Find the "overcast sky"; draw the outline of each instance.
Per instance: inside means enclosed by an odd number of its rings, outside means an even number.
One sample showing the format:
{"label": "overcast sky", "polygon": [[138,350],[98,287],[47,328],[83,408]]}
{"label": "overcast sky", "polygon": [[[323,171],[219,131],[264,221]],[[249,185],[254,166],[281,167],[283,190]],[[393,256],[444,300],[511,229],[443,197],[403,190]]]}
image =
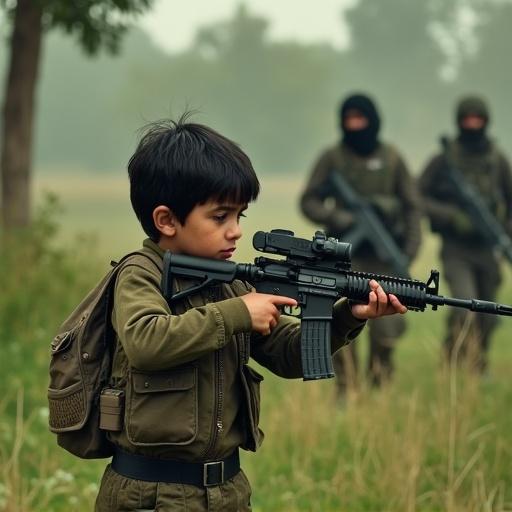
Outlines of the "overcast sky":
{"label": "overcast sky", "polygon": [[[299,2],[295,0],[252,0],[245,2],[251,13],[265,17],[270,21],[269,36],[274,40],[292,39],[307,42],[328,42],[338,48],[342,48],[348,44],[348,34],[342,18],[343,7],[355,4],[358,0],[317,0],[313,2]],[[155,0],[154,8],[141,19],[141,24],[150,34],[153,40],[164,49],[171,52],[181,51],[189,45],[198,27],[231,17],[236,7],[243,2],[236,0]]]}

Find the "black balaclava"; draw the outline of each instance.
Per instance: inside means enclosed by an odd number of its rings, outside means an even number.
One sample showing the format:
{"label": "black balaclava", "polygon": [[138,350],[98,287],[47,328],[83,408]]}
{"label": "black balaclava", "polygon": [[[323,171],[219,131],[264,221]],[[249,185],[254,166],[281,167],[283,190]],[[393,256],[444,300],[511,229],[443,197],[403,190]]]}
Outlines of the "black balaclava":
{"label": "black balaclava", "polygon": [[[485,151],[489,145],[489,140],[487,137],[486,132],[490,119],[489,109],[483,99],[475,96],[464,97],[458,104],[456,111],[456,121],[459,132],[458,140],[467,150],[475,152]],[[466,129],[461,126],[462,119],[469,115],[475,115],[481,117],[486,121],[482,128],[477,130],[471,129]]]}
{"label": "black balaclava", "polygon": [[[342,104],[340,110],[340,127],[343,133],[343,142],[355,152],[361,155],[367,155],[373,152],[379,144],[378,135],[380,127],[380,116],[374,103],[368,96],[361,94],[355,94],[346,98]],[[357,110],[368,119],[368,126],[361,130],[346,130],[343,123],[346,112],[353,109]]]}

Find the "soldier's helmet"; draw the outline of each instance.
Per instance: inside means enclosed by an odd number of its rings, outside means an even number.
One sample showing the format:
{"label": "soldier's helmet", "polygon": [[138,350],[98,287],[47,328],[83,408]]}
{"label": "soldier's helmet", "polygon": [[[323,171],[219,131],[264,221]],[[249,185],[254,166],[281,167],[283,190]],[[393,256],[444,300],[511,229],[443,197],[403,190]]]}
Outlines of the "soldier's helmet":
{"label": "soldier's helmet", "polygon": [[487,125],[490,120],[490,113],[489,108],[485,100],[481,97],[474,95],[461,98],[457,105],[455,113],[455,118],[457,125],[460,125],[461,120],[466,116],[473,114],[483,118],[486,122]]}

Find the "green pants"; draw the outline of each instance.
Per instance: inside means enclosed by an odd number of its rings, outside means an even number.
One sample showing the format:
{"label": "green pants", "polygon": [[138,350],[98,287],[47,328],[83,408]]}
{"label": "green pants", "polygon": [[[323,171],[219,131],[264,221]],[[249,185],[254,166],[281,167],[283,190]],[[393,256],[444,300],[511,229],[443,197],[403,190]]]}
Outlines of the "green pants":
{"label": "green pants", "polygon": [[[448,282],[452,296],[460,298],[476,298],[489,301],[495,301],[497,292],[501,279],[499,263],[490,249],[474,247],[470,248],[459,246],[444,240],[441,255],[443,266],[443,278]],[[447,330],[444,342],[444,353],[449,363],[465,361],[469,366],[477,371],[484,371],[487,366],[487,357],[491,335],[498,323],[498,316],[474,313],[458,308],[450,308],[447,324]]]}
{"label": "green pants", "polygon": [[124,477],[118,474],[108,465],[103,476],[96,502],[95,512],[199,512],[207,511],[212,512],[243,512],[251,510],[250,500],[251,488],[246,476],[242,470],[235,477],[221,485],[205,488],[188,485],[141,481]]}
{"label": "green pants", "polygon": [[[398,339],[405,331],[406,327],[405,318],[399,314],[368,321],[369,339],[370,345],[367,366],[368,377],[373,385],[379,385],[390,378],[394,370],[393,361],[393,353]],[[359,359],[357,353],[357,342],[348,345],[339,350],[333,357],[333,362],[338,389],[342,394],[346,389],[357,385],[359,370]],[[353,269],[386,275],[394,274],[390,266],[373,257],[359,258],[353,260]]]}

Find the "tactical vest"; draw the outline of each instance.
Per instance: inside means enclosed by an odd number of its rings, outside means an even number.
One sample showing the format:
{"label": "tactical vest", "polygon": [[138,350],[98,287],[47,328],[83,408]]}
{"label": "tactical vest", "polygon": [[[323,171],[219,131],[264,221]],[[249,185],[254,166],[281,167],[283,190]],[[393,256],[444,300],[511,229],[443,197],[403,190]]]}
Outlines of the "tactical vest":
{"label": "tactical vest", "polygon": [[[382,143],[371,157],[362,157],[355,154],[343,145],[337,147],[332,153],[332,168],[341,173],[355,191],[360,196],[371,203],[373,198],[386,196],[398,203],[394,213],[378,211],[379,217],[399,247],[403,247],[405,243],[405,231],[406,227],[400,201],[396,194],[396,185],[399,156],[397,152],[392,146]],[[369,244],[362,244],[358,250],[359,255],[372,254],[373,250]],[[342,204],[335,200],[339,207],[343,208]],[[343,232],[337,235],[343,237]]]}
{"label": "tactical vest", "polygon": [[345,178],[356,192],[362,196],[368,199],[375,195],[395,195],[396,170],[399,159],[396,151],[393,147],[382,143],[373,156],[369,158],[360,157],[356,155],[343,145],[339,146],[337,151],[333,152],[334,167],[338,172],[342,172]]}

